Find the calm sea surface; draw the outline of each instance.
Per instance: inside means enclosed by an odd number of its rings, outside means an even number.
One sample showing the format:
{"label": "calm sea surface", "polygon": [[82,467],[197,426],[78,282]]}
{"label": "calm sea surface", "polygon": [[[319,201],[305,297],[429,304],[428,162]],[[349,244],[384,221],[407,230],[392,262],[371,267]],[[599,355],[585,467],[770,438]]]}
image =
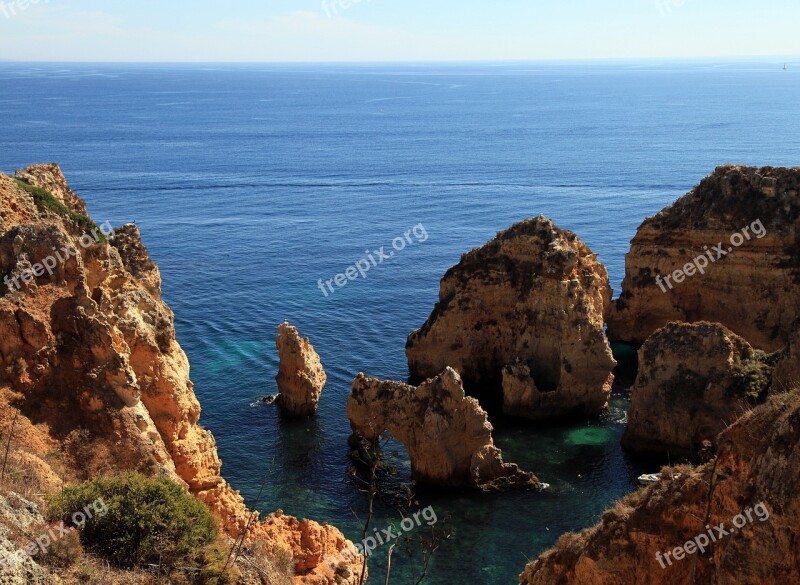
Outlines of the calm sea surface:
{"label": "calm sea surface", "polygon": [[[164,297],[175,313],[179,341],[188,353],[205,424],[217,436],[224,474],[252,505],[266,473],[266,494],[257,507],[333,523],[358,541],[366,499],[346,473],[350,467],[345,406],[350,384],[358,371],[395,380],[408,377],[403,345],[408,333],[423,323],[436,301],[439,279],[459,256],[520,219],[543,214],[579,234],[606,264],[618,293],[628,244],[640,222],[686,192],[719,163],[797,165],[800,151],[800,65],[784,73],[781,62],[443,65],[267,65],[237,66],[0,64],[0,168],[7,173],[33,162],[58,162],[96,220],[119,224],[135,220],[164,278]],[[548,492],[481,495],[462,492],[419,492],[414,508],[433,505],[440,526],[454,534],[436,553],[427,583],[513,584],[525,564],[567,531],[593,525],[605,508],[634,488],[636,476],[657,464],[628,457],[619,446],[627,403],[626,388],[619,384],[609,414],[588,423],[546,426],[494,419],[495,439],[506,455],[553,486]],[[259,396],[276,392],[275,326],[287,319],[312,339],[329,375],[318,418],[305,421],[286,421],[275,408],[255,403]],[[429,239],[409,245],[368,274],[325,298],[318,285],[421,223]],[[397,551],[394,584],[414,583],[421,559]],[[406,454],[395,453],[396,475],[381,479],[386,492],[397,492],[410,473]],[[374,527],[400,523],[389,498],[380,501]],[[386,546],[371,559],[372,581],[379,582]],[[412,536],[427,534],[424,524]]]}

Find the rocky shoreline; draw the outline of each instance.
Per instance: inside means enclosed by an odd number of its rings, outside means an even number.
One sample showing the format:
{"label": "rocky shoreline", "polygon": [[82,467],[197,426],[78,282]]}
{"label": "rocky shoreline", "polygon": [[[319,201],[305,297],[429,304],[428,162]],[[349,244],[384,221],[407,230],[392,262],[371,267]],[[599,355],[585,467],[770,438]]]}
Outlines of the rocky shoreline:
{"label": "rocky shoreline", "polygon": [[[800,358],[797,353],[800,282],[800,168],[787,169],[721,166],[691,192],[642,224],[630,246],[622,292],[608,316],[608,337],[613,341],[625,341],[640,346],[637,375],[623,445],[635,450],[680,454],[701,465],[662,469],[661,479],[623,499],[595,527],[561,537],[556,546],[528,565],[520,577],[520,585],[713,583],[747,585],[800,582],[800,571],[795,540],[800,511],[797,482],[800,477]],[[755,523],[744,519],[758,505],[768,513]]]}
{"label": "rocky shoreline", "polygon": [[[494,443],[488,414],[474,395],[492,398],[507,415],[531,421],[595,417],[607,407],[616,365],[609,342],[626,342],[638,349],[638,365],[623,444],[628,450],[679,455],[692,464],[664,470],[658,482],[625,498],[594,527],[560,539],[557,546],[526,566],[520,584],[655,584],[676,582],[769,583],[800,581],[793,538],[800,514],[798,430],[800,426],[800,169],[719,167],[690,193],[643,223],[630,245],[622,294],[614,302],[606,268],[578,236],[542,217],[521,221],[461,258],[442,278],[438,301],[427,321],[407,338],[406,355],[414,385],[357,375],[346,406],[356,450],[375,444],[386,431],[407,448],[415,483],[483,491],[542,488],[537,476],[505,461]],[[15,463],[49,494],[66,482],[131,471],[168,478],[207,505],[230,540],[242,540],[254,556],[288,557],[294,583],[310,585],[356,585],[366,561],[335,527],[275,513],[260,521],[223,477],[214,437],[199,425],[200,408],[190,380],[188,359],[175,339],[174,315],[161,298],[161,278],[134,224],[102,231],[86,214],[86,204],[70,189],[57,165],[33,165],[10,177],[0,173],[0,267],[6,275],[0,303],[0,410],[14,421],[28,448],[15,453]],[[286,322],[278,327],[278,405],[293,416],[315,416],[327,377],[312,343]],[[759,504],[769,511],[769,522],[754,523],[731,538],[712,543],[689,561],[663,565],[658,554],[691,541],[708,523],[719,523]],[[47,577],[45,568],[26,565],[11,570],[11,583]],[[45,454],[60,452],[65,466],[53,466]],[[244,570],[241,583],[261,582]],[[41,260],[61,250],[53,264]],[[84,246],[86,232],[96,236]]]}
{"label": "rocky shoreline", "polygon": [[[263,520],[246,508],[242,497],[223,479],[214,436],[198,424],[201,408],[194,394],[187,357],[175,339],[174,315],[160,297],[161,278],[133,224],[118,228],[108,238],[85,248],[79,241],[95,224],[87,217],[85,204],[71,191],[57,165],[35,165],[18,172],[15,178],[0,173],[0,263],[7,280],[0,302],[0,407],[6,421],[14,420],[15,437],[25,448],[14,453],[13,467],[45,493],[55,493],[64,482],[130,471],[168,478],[185,488],[210,509],[227,535],[234,540],[243,539],[253,551],[264,549],[289,557],[298,583],[357,583],[363,558],[335,527],[276,513]],[[5,571],[3,583],[26,583],[33,573],[30,566]],[[349,552],[350,565],[333,570],[322,560],[328,556]],[[39,262],[57,250],[63,250],[64,261],[48,272]],[[7,283],[20,274],[21,290],[11,289]],[[48,453],[59,453],[63,464],[53,465]]]}

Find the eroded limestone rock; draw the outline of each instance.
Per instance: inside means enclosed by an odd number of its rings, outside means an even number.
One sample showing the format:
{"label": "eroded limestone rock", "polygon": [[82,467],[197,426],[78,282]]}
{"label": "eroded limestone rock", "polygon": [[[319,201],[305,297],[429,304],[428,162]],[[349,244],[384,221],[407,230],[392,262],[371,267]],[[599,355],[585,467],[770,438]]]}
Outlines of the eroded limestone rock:
{"label": "eroded limestone rock", "polygon": [[701,449],[704,441],[714,442],[717,435],[736,420],[749,408],[763,401],[769,386],[773,367],[770,356],[754,349],[744,339],[717,323],[671,323],[651,335],[639,351],[639,372],[632,390],[627,430],[623,438],[623,445],[634,450],[667,452],[673,455],[695,456]]}
{"label": "eroded limestone rock", "polygon": [[[201,409],[193,390],[187,357],[175,338],[174,315],[160,297],[161,278],[134,226],[124,226],[108,239],[83,246],[80,239],[93,224],[85,215],[86,206],[70,189],[56,165],[39,165],[17,172],[17,177],[36,187],[46,189],[61,205],[44,204],[8,176],[0,173],[0,277],[17,275],[41,263],[45,257],[65,248],[52,271],[41,271],[17,290],[4,286],[0,292],[0,406],[6,421],[18,411],[17,430],[21,449],[13,457],[48,477],[47,453],[60,452],[71,478],[88,479],[103,474],[132,470],[166,476],[187,488],[218,517],[226,533],[234,539],[243,533],[251,515],[240,494],[223,479],[214,436],[198,424]],[[300,543],[291,547],[298,583],[356,585],[364,557],[354,556],[345,578],[317,559],[352,547],[335,527],[285,517],[279,522],[252,522],[246,540]]]}
{"label": "eroded limestone rock", "polygon": [[294,415],[305,416],[316,414],[321,394],[327,379],[319,357],[307,337],[300,336],[297,329],[288,323],[284,323],[279,326],[276,343],[280,358],[279,372],[276,377],[279,393],[277,400],[278,404]]}
{"label": "eroded limestone rock", "polygon": [[416,387],[393,381],[383,381],[368,377],[362,373],[354,381],[347,407],[347,414],[356,439],[375,440],[387,431],[407,448],[411,461],[413,479],[430,484],[452,486],[469,486],[483,490],[493,490],[521,487],[537,488],[541,485],[533,474],[523,472],[514,464],[507,464],[502,461],[501,451],[494,446],[487,414],[475,399],[465,395],[461,379],[457,372],[447,367],[444,372]]}
{"label": "eroded limestone rock", "polygon": [[611,341],[625,341],[640,345],[656,330],[673,321],[689,322],[704,321],[721,323],[759,349],[775,351],[785,347],[794,329],[793,323],[800,313],[800,169],[724,166],[718,168],[691,192],[643,223],[631,243],[621,295],[609,317],[608,334]]}
{"label": "eroded limestone rock", "polygon": [[464,255],[459,264],[449,270],[441,281],[439,301],[425,324],[409,336],[406,351],[412,375],[422,378],[434,376],[449,366],[460,373],[469,388],[503,388],[505,411],[509,414],[537,419],[569,415],[589,415],[598,413],[607,405],[613,379],[614,360],[603,332],[605,310],[611,304],[611,292],[607,272],[596,256],[574,233],[560,229],[543,216],[521,222],[500,233],[489,243]]}
{"label": "eroded limestone rock", "polygon": [[[797,528],[800,520],[800,394],[796,392],[772,395],[766,403],[745,414],[717,438],[718,450],[716,459],[697,468],[684,467],[667,471],[663,479],[624,498],[602,516],[600,523],[577,534],[561,536],[556,546],[528,565],[520,576],[520,585],[628,585],[672,585],[678,583],[712,583],[720,585],[777,585],[800,582],[800,566],[797,562]],[[688,542],[703,544],[703,550],[686,548],[683,557],[677,560],[673,552]],[[694,540],[710,531],[712,538]],[[716,530],[721,525],[725,535]]]}

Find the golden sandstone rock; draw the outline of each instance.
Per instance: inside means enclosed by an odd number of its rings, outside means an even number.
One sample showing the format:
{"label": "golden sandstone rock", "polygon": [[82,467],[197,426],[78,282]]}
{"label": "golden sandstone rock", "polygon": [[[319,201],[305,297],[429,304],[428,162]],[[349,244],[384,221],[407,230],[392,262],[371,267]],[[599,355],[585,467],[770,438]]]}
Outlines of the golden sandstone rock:
{"label": "golden sandstone rock", "polygon": [[[775,352],[786,345],[794,329],[793,323],[800,313],[800,169],[724,166],[718,168],[691,192],[643,223],[631,243],[621,295],[609,317],[608,334],[611,341],[625,341],[640,345],[655,331],[672,321],[692,322],[699,321],[719,322],[759,349]],[[704,258],[699,267],[694,261]]]}
{"label": "golden sandstone rock", "polygon": [[[639,353],[639,372],[633,391],[625,442],[630,447],[696,453],[700,441],[710,441],[717,450],[702,453],[712,460],[698,468],[667,469],[661,480],[626,497],[604,515],[598,526],[562,536],[555,547],[527,566],[520,578],[521,585],[582,584],[604,585],[694,583],[716,583],[722,585],[767,585],[800,582],[800,568],[796,561],[796,533],[800,517],[800,347],[800,245],[800,169],[721,166],[690,193],[640,226],[627,257],[623,292],[608,320],[609,338],[643,345]],[[759,506],[770,513],[745,522],[742,517]],[[690,542],[707,542],[706,533],[716,537],[701,550],[690,551]]]}
{"label": "golden sandstone rock", "polygon": [[316,414],[322,391],[327,379],[318,354],[310,343],[308,338],[300,336],[297,329],[288,323],[284,323],[278,327],[278,333],[276,344],[280,358],[279,372],[276,378],[279,391],[278,404],[294,415],[305,416]]}
{"label": "golden sandstone rock", "polygon": [[699,322],[694,324],[671,323],[651,335],[639,351],[639,371],[631,393],[631,402],[623,445],[639,451],[661,451],[676,455],[695,457],[707,441],[713,444],[718,434],[735,421],[748,409],[765,399],[773,369],[766,354],[756,351],[743,339],[718,323]]}
{"label": "golden sandstone rock", "polygon": [[[14,454],[20,462],[27,453],[29,465],[43,486],[54,484],[44,454],[54,448],[62,453],[72,475],[82,478],[129,470],[168,476],[185,487],[213,511],[230,537],[236,538],[244,531],[250,512],[237,492],[220,475],[221,464],[212,434],[198,425],[200,407],[192,388],[187,357],[175,339],[172,313],[160,297],[160,275],[140,240],[137,228],[129,224],[84,247],[81,239],[93,225],[85,216],[85,205],[73,194],[56,165],[39,165],[17,172],[27,185],[45,188],[55,200],[35,202],[35,192],[0,172],[0,269],[10,277],[31,274],[28,282],[18,278],[19,290],[5,281],[0,302],[0,406],[7,421],[15,409],[20,413],[17,427],[27,452]],[[253,523],[248,541],[291,542],[299,583],[334,583],[332,569],[318,559],[352,547],[335,527],[286,518]],[[354,556],[351,576],[337,582],[355,585],[363,558]],[[35,269],[57,251],[59,255],[52,270]]]}
{"label": "golden sandstone rock", "polygon": [[[580,533],[563,535],[555,547],[528,565],[520,576],[520,585],[670,585],[678,583],[712,583],[722,585],[782,585],[800,582],[800,566],[797,562],[797,529],[800,521],[800,394],[796,391],[770,397],[766,403],[747,413],[717,438],[718,455],[715,460],[696,468],[685,467],[667,470],[663,479],[624,498],[603,516],[599,524]],[[707,545],[676,560],[673,551],[691,541]],[[747,511],[761,506],[767,512],[747,518]],[[700,538],[711,533],[715,540]]]}
{"label": "golden sandstone rock", "polygon": [[605,408],[610,394],[615,363],[603,332],[604,314],[611,302],[611,290],[606,269],[591,250],[573,233],[556,227],[550,220],[540,217],[521,222],[500,233],[489,243],[464,255],[459,263],[445,274],[440,286],[439,301],[425,324],[409,336],[406,351],[412,375],[422,378],[433,377],[449,366],[459,372],[470,390],[502,389],[506,414],[538,419],[561,416],[597,414]]}
{"label": "golden sandstone rock", "polygon": [[411,460],[412,476],[417,481],[442,486],[468,486],[488,491],[512,488],[537,487],[541,485],[533,474],[521,471],[517,465],[503,463],[500,450],[494,446],[487,414],[474,398],[466,397],[459,374],[447,367],[442,374],[424,382],[418,387],[396,382],[369,378],[362,373],[355,379],[347,406],[347,414],[354,432],[353,442],[376,440],[387,430],[406,447]]}

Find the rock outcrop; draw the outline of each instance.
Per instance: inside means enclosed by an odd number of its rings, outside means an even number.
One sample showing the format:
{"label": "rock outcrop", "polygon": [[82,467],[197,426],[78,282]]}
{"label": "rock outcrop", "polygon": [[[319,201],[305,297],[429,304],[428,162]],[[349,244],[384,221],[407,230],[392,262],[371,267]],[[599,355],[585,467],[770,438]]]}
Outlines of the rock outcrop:
{"label": "rock outcrop", "polygon": [[54,163],[33,165],[17,171],[14,176],[27,184],[39,187],[47,191],[55,197],[58,201],[69,209],[84,216],[88,215],[85,203],[69,187],[59,166]]}
{"label": "rock outcrop", "polygon": [[694,190],[641,225],[631,243],[621,295],[609,317],[608,334],[611,341],[625,341],[640,345],[656,330],[673,321],[691,322],[704,321],[721,323],[759,349],[776,352],[787,344],[800,310],[800,168],[755,168],[723,165],[701,182]]}
{"label": "rock outcrop", "polygon": [[300,336],[297,329],[288,323],[283,323],[278,328],[276,343],[280,358],[279,372],[276,377],[279,393],[277,400],[278,404],[292,414],[299,416],[307,416],[316,414],[321,394],[327,380],[327,377],[318,355],[310,343],[308,338]]}
{"label": "rock outcrop", "polygon": [[713,443],[717,435],[741,416],[745,410],[763,401],[769,387],[775,357],[753,349],[746,341],[720,324],[701,322],[693,324],[672,322],[649,337],[639,352],[639,371],[632,390],[627,429],[623,438],[623,445],[638,451],[658,451],[695,458],[707,440]]}
{"label": "rock outcrop", "polygon": [[505,413],[536,419],[579,414],[596,414],[606,406],[610,393],[615,363],[603,331],[605,311],[611,304],[611,292],[607,272],[594,253],[571,232],[559,229],[549,220],[540,217],[521,222],[500,233],[489,243],[464,255],[459,264],[449,270],[441,281],[439,301],[425,324],[408,338],[406,351],[412,375],[422,378],[434,376],[449,366],[459,372],[469,388],[503,388]]}
{"label": "rock outcrop", "polygon": [[467,486],[487,491],[515,488],[537,488],[541,486],[534,475],[521,471],[517,465],[503,463],[500,450],[494,446],[487,414],[475,399],[465,395],[461,379],[456,371],[447,367],[443,373],[415,387],[398,382],[369,378],[362,373],[355,379],[347,406],[347,415],[354,433],[352,442],[375,441],[386,431],[406,447],[411,461],[413,480],[429,484],[447,486]]}
{"label": "rock outcrop", "polygon": [[797,329],[792,336],[789,344],[785,349],[774,370],[772,382],[773,389],[777,391],[786,391],[791,389],[800,387],[800,329]]}
{"label": "rock outcrop", "polygon": [[[555,548],[545,553],[528,565],[520,577],[521,585],[671,585],[677,583],[713,583],[719,585],[781,585],[800,582],[796,529],[800,522],[800,395],[794,392],[771,396],[766,403],[749,412],[719,436],[717,458],[699,468],[666,469],[662,480],[625,498],[613,509],[605,513],[598,525],[580,533],[562,536]],[[683,547],[684,553],[675,554],[676,547]],[[710,533],[715,539],[699,537]]]}
{"label": "rock outcrop", "polygon": [[[129,225],[112,232],[107,224],[98,227],[86,214],[86,207],[69,188],[57,165],[37,165],[18,172],[16,180],[0,173],[0,276],[5,275],[0,302],[0,409],[19,414],[18,432],[28,428],[24,449],[15,455],[43,478],[54,473],[43,453],[57,451],[72,478],[87,479],[106,473],[130,470],[167,476],[186,488],[215,513],[227,533],[235,538],[244,532],[250,513],[239,494],[221,477],[221,465],[213,435],[198,424],[200,409],[189,376],[189,361],[175,338],[172,312],[160,298],[160,274],[141,242],[137,227]],[[332,583],[333,576],[326,564],[314,565],[314,559],[346,548],[346,541],[334,527],[314,524],[316,538],[304,538],[295,524],[287,524],[287,538],[302,541],[302,555],[297,557],[297,583]],[[269,521],[252,523],[248,540],[268,538],[272,531]],[[341,583],[356,583],[355,577]]]}
{"label": "rock outcrop", "polygon": [[35,562],[33,558],[22,552],[16,544],[9,539],[12,532],[27,534],[35,527],[45,523],[37,505],[15,493],[11,492],[5,496],[0,495],[0,582],[4,585],[48,585],[54,582],[48,571]]}

